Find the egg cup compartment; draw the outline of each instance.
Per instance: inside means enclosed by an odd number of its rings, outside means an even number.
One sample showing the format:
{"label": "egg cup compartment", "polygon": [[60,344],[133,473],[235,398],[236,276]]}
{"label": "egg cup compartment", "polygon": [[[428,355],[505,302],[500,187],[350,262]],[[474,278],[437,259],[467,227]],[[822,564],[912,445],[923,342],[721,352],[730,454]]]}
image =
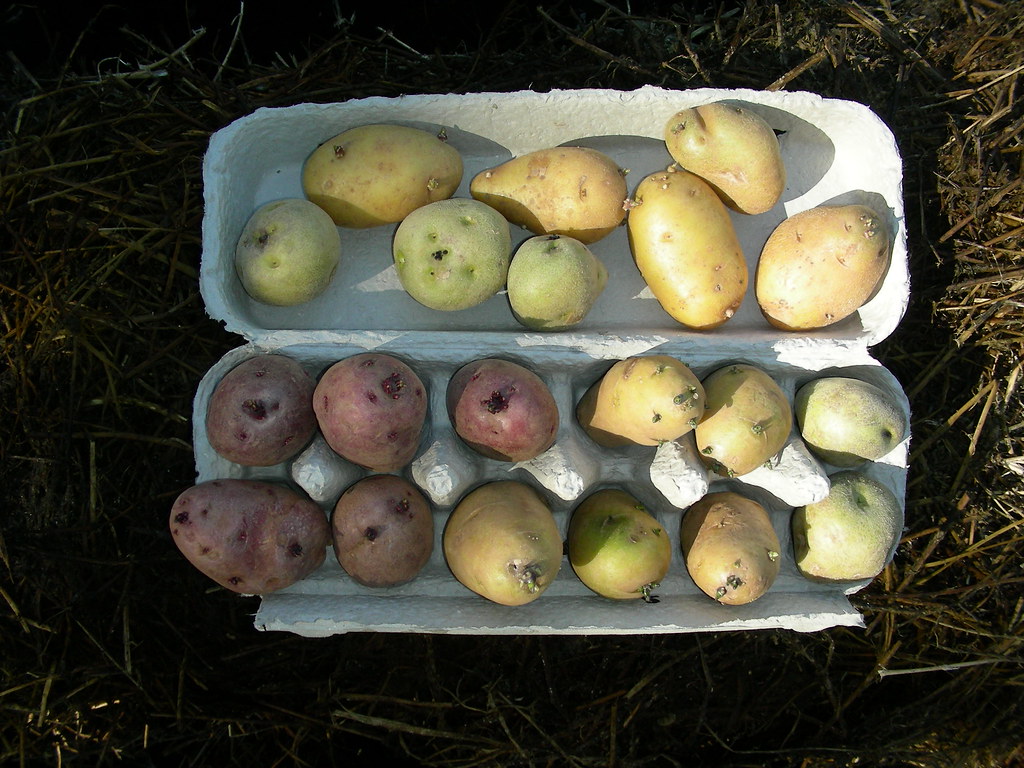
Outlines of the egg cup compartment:
{"label": "egg cup compartment", "polygon": [[[402,359],[419,375],[428,391],[428,416],[416,459],[399,473],[414,483],[430,501],[435,521],[435,548],[427,565],[412,582],[392,588],[364,588],[346,575],[330,551],[325,564],[315,573],[287,589],[263,596],[256,622],[259,627],[314,634],[358,630],[490,633],[539,632],[564,633],[691,631],[719,628],[782,627],[810,630],[861,621],[845,597],[869,583],[813,584],[795,570],[788,520],[793,507],[825,497],[831,469],[810,455],[794,427],[786,447],[770,465],[734,479],[720,477],[702,467],[691,432],[675,443],[610,449],[593,443],[574,418],[578,399],[619,357],[596,358],[581,350],[547,347],[507,350],[444,342],[410,348],[402,337],[370,350]],[[449,512],[467,492],[484,483],[512,478],[536,488],[549,503],[564,537],[572,510],[585,498],[600,488],[620,488],[640,500],[668,530],[674,547],[670,573],[655,592],[658,602],[625,605],[592,594],[577,578],[566,558],[558,577],[541,597],[529,605],[512,608],[491,604],[456,582],[443,559],[442,534]],[[684,509],[710,491],[731,489],[759,501],[769,511],[782,546],[782,569],[770,593],[747,606],[720,606],[699,591],[688,576],[679,546],[679,525]],[[502,462],[478,454],[454,433],[444,404],[448,380],[461,365],[483,357],[499,357],[523,364],[544,379],[558,404],[560,423],[555,443],[546,453],[526,462]],[[274,480],[304,489],[329,515],[343,489],[370,473],[333,453],[318,434],[296,460],[271,467],[245,467],[226,461],[211,449],[203,427],[206,405],[217,382],[233,367],[254,355],[270,352],[294,357],[316,379],[334,362],[369,349],[345,343],[308,343],[270,349],[251,343],[228,353],[203,377],[193,413],[199,480],[234,477]],[[821,374],[748,349],[721,359],[710,345],[653,342],[643,354],[668,354],[683,360],[700,379],[724,365],[743,362],[761,367],[778,383],[791,402],[798,385]],[[907,440],[888,456],[863,470],[904,498]],[[905,396],[890,372],[866,357],[856,365],[829,369],[828,374],[856,376],[880,385],[906,406]]]}

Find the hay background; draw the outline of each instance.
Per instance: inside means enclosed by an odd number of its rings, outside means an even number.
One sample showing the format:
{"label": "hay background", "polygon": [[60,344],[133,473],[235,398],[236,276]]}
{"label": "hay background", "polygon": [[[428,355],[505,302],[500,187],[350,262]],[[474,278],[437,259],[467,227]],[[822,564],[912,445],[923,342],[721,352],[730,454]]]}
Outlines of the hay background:
{"label": "hay background", "polygon": [[[5,35],[0,80],[0,356],[0,763],[7,765],[157,766],[361,764],[387,755],[394,765],[509,766],[1019,766],[1022,762],[1022,411],[1020,394],[1024,213],[1021,165],[1024,14],[1020,1],[829,2],[676,4],[646,17],[621,0],[533,5],[512,0],[482,9],[456,2],[448,21],[425,2],[401,18],[387,7],[336,13],[333,4],[288,3],[303,12],[291,25],[276,23],[256,2],[214,12],[171,3],[152,9],[81,6],[58,22],[42,4],[22,3],[0,12]],[[168,505],[194,477],[189,404],[202,372],[239,341],[206,316],[197,288],[202,210],[201,161],[210,133],[258,107],[426,92],[601,87],[629,89],[648,83],[674,88],[708,86],[800,89],[868,104],[891,126],[903,154],[913,294],[903,325],[875,353],[902,381],[914,407],[906,534],[893,564],[855,600],[868,626],[804,635],[781,631],[633,637],[466,637],[354,634],[316,640],[252,630],[256,602],[214,589],[179,556],[165,528]]]}

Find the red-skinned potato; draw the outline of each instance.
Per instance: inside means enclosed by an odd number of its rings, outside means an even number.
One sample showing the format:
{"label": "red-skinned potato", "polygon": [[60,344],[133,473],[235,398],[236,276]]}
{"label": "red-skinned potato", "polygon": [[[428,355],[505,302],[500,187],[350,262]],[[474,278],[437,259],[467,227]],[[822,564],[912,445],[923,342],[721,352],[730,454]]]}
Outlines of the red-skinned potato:
{"label": "red-skinned potato", "polygon": [[400,585],[413,579],[427,563],[433,550],[434,528],[431,508],[425,496],[412,484],[399,475],[382,474],[365,477],[351,485],[338,500],[331,519],[335,555],[339,563],[352,579],[367,587],[388,587]]}
{"label": "red-skinned potato", "polygon": [[295,359],[279,354],[265,354],[249,358],[227,372],[214,389],[208,401],[205,422],[207,438],[212,448],[221,456],[235,463],[246,466],[271,466],[294,458],[309,442],[315,433],[317,425],[312,403],[315,381]]}
{"label": "red-skinned potato", "polygon": [[196,568],[223,587],[241,594],[266,594],[285,588],[306,577],[324,562],[331,539],[328,520],[322,509],[310,499],[286,486],[266,481],[243,479],[221,479],[202,482],[187,489],[177,497],[170,511],[169,526],[173,538],[180,551]]}

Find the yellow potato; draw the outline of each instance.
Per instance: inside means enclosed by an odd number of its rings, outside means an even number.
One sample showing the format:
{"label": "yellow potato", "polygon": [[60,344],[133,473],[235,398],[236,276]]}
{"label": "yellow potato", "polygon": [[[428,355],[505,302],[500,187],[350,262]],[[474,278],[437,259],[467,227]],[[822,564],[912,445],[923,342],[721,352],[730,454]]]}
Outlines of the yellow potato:
{"label": "yellow potato", "polygon": [[706,398],[706,409],[704,417],[695,428],[696,445],[703,460],[717,474],[730,477],[743,475],[757,468],[776,455],[784,446],[792,430],[792,409],[787,395],[767,372],[750,364],[730,364],[711,373],[702,381]]}
{"label": "yellow potato", "polygon": [[771,325],[784,330],[811,330],[829,326],[851,315],[871,297],[888,268],[890,236],[885,222],[871,209],[862,205],[820,206],[794,214],[779,224],[766,241],[759,258],[755,280],[755,296],[762,312]]}
{"label": "yellow potato", "polygon": [[671,169],[647,176],[637,187],[627,221],[630,247],[638,268],[653,294],[668,314],[681,324],[699,330],[715,328],[733,317],[742,302],[748,281],[748,267],[728,211],[711,186],[689,171]]}
{"label": "yellow potato", "polygon": [[405,126],[385,124],[373,124],[352,128],[328,140],[315,149],[305,162],[302,179],[305,196],[329,213],[337,225],[352,228],[367,228],[400,221],[412,211],[429,203],[451,197],[462,181],[463,163],[459,152],[445,142],[443,135]]}
{"label": "yellow potato", "polygon": [[736,102],[721,101],[679,111],[668,120],[665,127],[665,140],[668,151],[679,165],[703,178],[717,191],[728,206],[741,213],[756,214],[770,210],[778,201],[785,187],[786,174],[778,140],[773,130],[764,118]]}
{"label": "yellow potato", "polygon": [[771,588],[780,570],[780,542],[766,510],[759,503],[734,492],[726,491],[708,494],[688,508],[681,521],[680,542],[688,572],[695,583],[704,593],[723,604],[736,605],[749,603],[759,598]]}
{"label": "yellow potato", "polygon": [[512,223],[523,227],[538,235],[555,234],[571,237],[590,245],[604,237],[621,224],[625,216],[626,185],[623,171],[610,157],[596,150],[582,147],[556,147],[527,153],[478,174],[471,181],[470,192],[473,197],[495,208]]}

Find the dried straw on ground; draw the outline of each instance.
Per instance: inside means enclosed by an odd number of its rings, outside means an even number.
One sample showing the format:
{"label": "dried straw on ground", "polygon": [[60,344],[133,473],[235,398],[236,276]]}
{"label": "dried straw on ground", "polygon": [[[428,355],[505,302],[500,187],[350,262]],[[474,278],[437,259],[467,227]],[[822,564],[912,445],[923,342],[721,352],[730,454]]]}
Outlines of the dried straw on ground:
{"label": "dried straw on ground", "polygon": [[[419,51],[394,31],[358,32],[342,24],[329,39],[262,58],[247,47],[245,13],[236,28],[170,38],[121,29],[109,57],[84,56],[91,28],[52,55],[62,66],[35,69],[8,55],[0,84],[4,120],[0,151],[0,473],[0,762],[6,765],[356,765],[373,756],[436,766],[681,766],[1020,765],[1024,589],[1024,414],[1020,396],[1024,277],[1024,186],[1021,168],[1024,10],[1018,1],[722,3],[711,14],[634,15],[623,2],[594,1],[576,6],[507,4],[479,37]],[[874,351],[905,385],[914,413],[906,534],[894,562],[856,601],[868,626],[803,635],[780,631],[671,636],[491,638],[358,634],[315,640],[252,630],[255,602],[215,589],[180,558],[164,528],[167,506],[194,475],[189,406],[200,375],[238,341],[206,316],[197,287],[202,215],[201,161],[210,133],[258,107],[408,93],[564,87],[632,88],[647,83],[679,88],[704,86],[804,90],[867,103],[892,127],[905,159],[905,194],[913,286],[912,302],[900,329]]]}

